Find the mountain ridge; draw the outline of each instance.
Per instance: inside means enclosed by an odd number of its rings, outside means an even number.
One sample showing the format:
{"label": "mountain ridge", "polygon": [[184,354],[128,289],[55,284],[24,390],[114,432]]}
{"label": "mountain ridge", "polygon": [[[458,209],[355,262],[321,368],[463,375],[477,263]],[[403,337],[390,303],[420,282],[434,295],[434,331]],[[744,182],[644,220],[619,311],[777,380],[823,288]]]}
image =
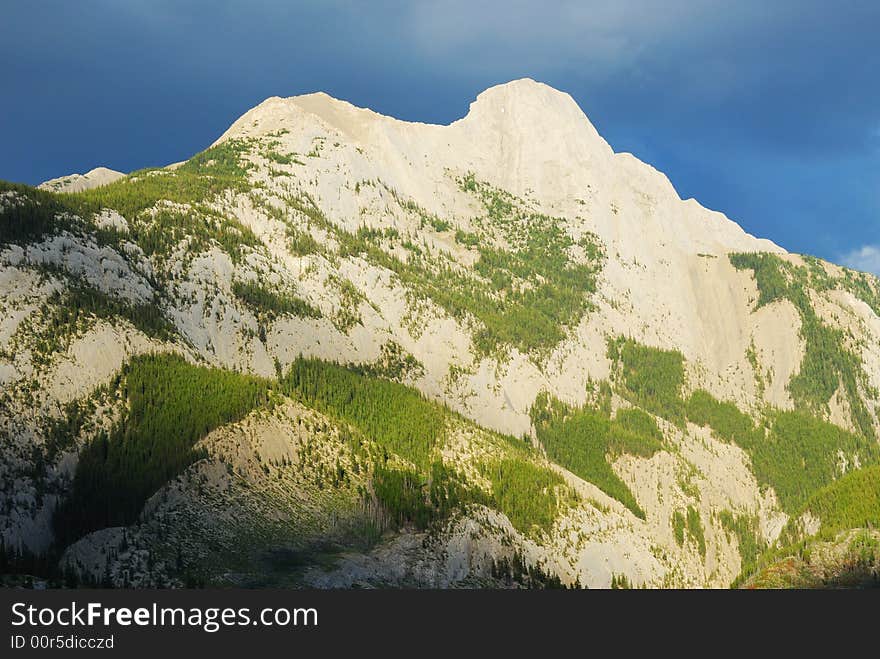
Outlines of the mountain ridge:
{"label": "mountain ridge", "polygon": [[[570,95],[527,77],[491,87],[480,93],[472,103],[468,113],[448,124],[432,124],[402,120],[334,98],[321,91],[293,97],[270,97],[247,112],[234,122],[213,145],[240,134],[249,134],[244,125],[257,115],[264,116],[260,111],[280,105],[287,107],[291,105],[342,131],[357,135],[341,112],[361,118],[365,117],[380,124],[385,123],[410,129],[424,129],[434,133],[439,130],[475,126],[481,131],[481,123],[497,120],[506,107],[514,109],[524,104],[535,108],[534,117],[546,117],[546,109],[552,105],[545,100],[551,98],[557,107],[551,116],[561,115],[582,124],[604,159],[627,161],[640,171],[643,177],[657,177],[663,185],[674,191],[674,187],[664,173],[627,152],[615,152],[599,134],[585,114]],[[676,198],[686,204],[693,201],[701,212],[722,215],[725,221],[737,224],[722,213],[705,208],[695,199],[683,200],[676,194]],[[770,241],[745,234],[757,241],[762,248],[777,252],[781,249]],[[505,131],[511,134],[529,131],[521,128],[517,131]],[[268,120],[273,120],[272,112],[267,112]]]}

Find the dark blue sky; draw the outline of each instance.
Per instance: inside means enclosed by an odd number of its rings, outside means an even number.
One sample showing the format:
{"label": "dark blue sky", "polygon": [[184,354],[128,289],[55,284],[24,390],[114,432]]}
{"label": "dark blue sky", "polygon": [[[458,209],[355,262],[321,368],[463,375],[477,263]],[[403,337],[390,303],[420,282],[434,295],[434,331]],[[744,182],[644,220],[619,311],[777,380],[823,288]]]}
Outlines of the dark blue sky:
{"label": "dark blue sky", "polygon": [[726,213],[749,231],[789,248],[880,272],[880,3],[875,1],[629,0],[547,2],[531,1],[418,0],[413,2],[96,0],[15,2],[5,4],[0,23],[0,57],[5,64],[0,101],[0,178],[30,183],[102,165],[125,171],[179,161],[206,147],[240,115],[269,95],[287,96],[318,90],[402,119],[447,123],[464,115],[473,96],[490,85],[527,75],[571,93],[614,149],[629,151],[668,174],[680,194]]}

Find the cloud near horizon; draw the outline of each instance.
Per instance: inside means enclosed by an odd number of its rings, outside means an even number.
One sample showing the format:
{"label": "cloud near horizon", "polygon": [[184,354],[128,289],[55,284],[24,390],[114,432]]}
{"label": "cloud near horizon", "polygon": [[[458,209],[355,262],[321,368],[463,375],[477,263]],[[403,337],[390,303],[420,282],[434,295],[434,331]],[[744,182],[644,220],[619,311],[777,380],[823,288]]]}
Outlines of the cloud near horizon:
{"label": "cloud near horizon", "polygon": [[876,245],[865,245],[841,256],[840,260],[842,264],[853,269],[871,273],[880,277],[880,244]]}

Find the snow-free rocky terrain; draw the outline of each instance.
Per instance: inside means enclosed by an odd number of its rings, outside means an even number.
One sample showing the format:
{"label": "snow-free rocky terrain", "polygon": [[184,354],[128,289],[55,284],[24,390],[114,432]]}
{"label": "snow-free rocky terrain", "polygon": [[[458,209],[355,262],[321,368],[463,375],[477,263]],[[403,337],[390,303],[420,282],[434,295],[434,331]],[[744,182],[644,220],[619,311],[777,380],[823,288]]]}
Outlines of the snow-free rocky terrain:
{"label": "snow-free rocky terrain", "polygon": [[0,572],[7,583],[292,586],[566,586],[728,587],[805,543],[833,540],[880,521],[878,390],[880,386],[880,286],[876,278],[786,250],[748,234],[726,216],[679,197],[665,175],[605,142],[570,96],[531,80],[519,80],[483,91],[465,117],[447,126],[402,122],[321,94],[268,99],[242,116],[211,147],[186,162],[123,176],[102,168],[39,186],[0,184]]}

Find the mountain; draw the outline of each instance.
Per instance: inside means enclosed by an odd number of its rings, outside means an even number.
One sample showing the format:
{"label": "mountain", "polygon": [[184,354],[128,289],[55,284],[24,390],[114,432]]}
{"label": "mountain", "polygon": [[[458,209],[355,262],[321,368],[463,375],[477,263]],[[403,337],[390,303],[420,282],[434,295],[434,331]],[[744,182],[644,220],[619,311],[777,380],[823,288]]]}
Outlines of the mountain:
{"label": "mountain", "polygon": [[45,181],[37,186],[40,189],[56,192],[79,192],[108,184],[126,176],[122,173],[103,167],[97,167],[84,174],[74,174]]}
{"label": "mountain", "polygon": [[679,197],[664,174],[607,144],[570,96],[529,79],[484,90],[464,118],[445,126],[402,122],[321,94],[268,99],[239,118],[212,146],[181,164],[136,172],[86,191],[56,192],[8,183],[0,187],[0,474],[0,526],[7,579],[128,586],[572,586],[723,587],[742,582],[806,538],[830,538],[879,521],[880,499],[863,494],[876,483],[880,349],[880,284],[875,277],[787,251],[746,233],[726,216]]}

